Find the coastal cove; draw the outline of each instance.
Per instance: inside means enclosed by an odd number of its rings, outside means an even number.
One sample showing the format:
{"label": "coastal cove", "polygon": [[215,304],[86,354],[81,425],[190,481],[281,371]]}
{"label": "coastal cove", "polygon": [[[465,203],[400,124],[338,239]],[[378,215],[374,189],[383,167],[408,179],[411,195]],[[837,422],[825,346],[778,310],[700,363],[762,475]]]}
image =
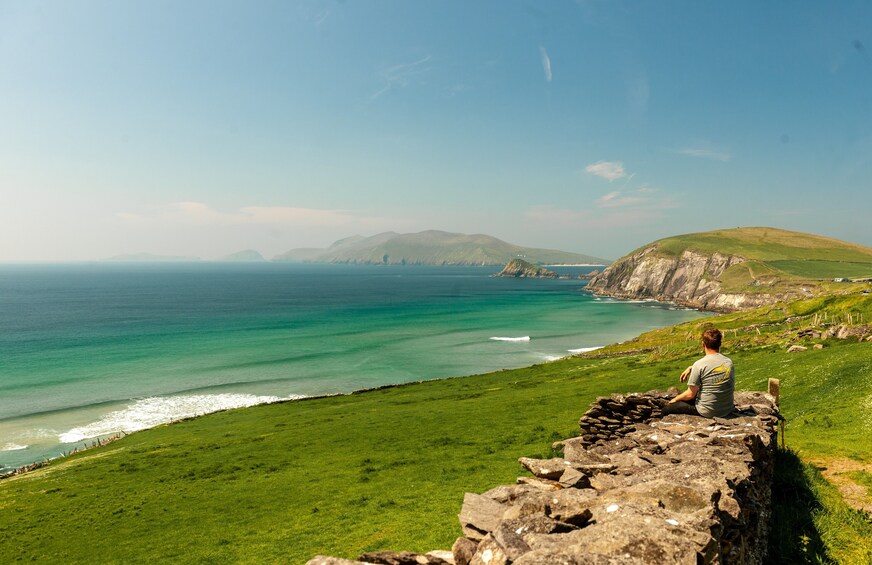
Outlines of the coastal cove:
{"label": "coastal cove", "polygon": [[[457,376],[531,365],[564,357],[575,351],[623,341],[646,331],[707,315],[661,303],[595,298],[582,291],[584,280],[519,280],[492,278],[494,267],[428,267],[205,263],[148,265],[126,264],[12,265],[0,267],[0,466],[8,469],[58,455],[120,431],[128,432],[212,411],[279,400],[340,393],[398,383]],[[594,268],[554,268],[573,277]]]}

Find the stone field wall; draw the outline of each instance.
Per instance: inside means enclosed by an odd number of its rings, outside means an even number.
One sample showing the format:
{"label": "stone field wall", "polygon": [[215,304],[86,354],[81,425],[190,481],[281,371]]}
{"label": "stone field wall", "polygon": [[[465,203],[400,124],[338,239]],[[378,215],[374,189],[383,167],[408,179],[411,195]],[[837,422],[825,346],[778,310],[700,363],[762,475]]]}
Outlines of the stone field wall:
{"label": "stone field wall", "polygon": [[767,540],[778,417],[776,398],[763,392],[736,392],[737,415],[726,419],[681,415],[662,416],[662,408],[673,393],[653,392],[599,398],[580,420],[581,435],[554,444],[563,457],[543,460],[522,458],[518,461],[533,475],[519,478],[516,484],[499,486],[482,494],[466,493],[459,518],[463,534],[450,549],[421,554],[406,552],[381,552],[362,555],[355,561],[316,555],[307,565],[391,564],[454,565],[564,565],[634,563],[764,563]]}

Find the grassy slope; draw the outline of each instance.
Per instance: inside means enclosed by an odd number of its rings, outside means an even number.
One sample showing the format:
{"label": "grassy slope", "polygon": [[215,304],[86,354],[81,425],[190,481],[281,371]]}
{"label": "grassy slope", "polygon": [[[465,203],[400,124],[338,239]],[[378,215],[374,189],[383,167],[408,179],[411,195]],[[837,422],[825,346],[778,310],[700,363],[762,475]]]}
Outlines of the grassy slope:
{"label": "grassy slope", "polygon": [[816,235],[764,227],[755,227],[713,231],[672,237],[658,241],[660,252],[673,255],[680,254],[684,249],[689,248],[711,253],[715,252],[740,255],[750,259],[766,261],[791,260],[808,260],[839,261],[872,263],[872,249],[856,244]]}
{"label": "grassy slope", "polygon": [[[805,456],[841,456],[870,461],[872,438],[868,404],[872,398],[872,344],[831,340],[823,350],[788,355],[783,348],[806,318],[784,323],[785,318],[827,313],[828,318],[872,315],[870,297],[834,297],[689,323],[649,333],[616,348],[650,348],[648,354],[604,359],[570,359],[523,369],[404,386],[351,395],[231,411],[134,434],[107,447],[86,452],[20,478],[0,482],[0,562],[16,560],[132,562],[172,559],[193,562],[303,562],[317,552],[346,556],[383,548],[426,550],[449,547],[459,532],[456,518],[464,491],[480,492],[497,484],[512,482],[521,471],[515,460],[522,455],[547,455],[552,440],[574,434],[577,419],[596,395],[649,389],[676,385],[679,371],[699,355],[696,337],[703,326],[713,323],[729,329],[725,351],[736,360],[739,388],[764,389],[768,377],[782,378],[788,444]],[[834,558],[844,563],[872,559],[872,525],[845,506],[830,486],[811,467],[781,462],[779,492],[778,558],[792,562]],[[776,325],[748,328],[764,321]]]}
{"label": "grassy slope", "polygon": [[672,237],[657,241],[658,253],[670,256],[677,256],[688,249],[706,253],[732,254],[742,256],[754,262],[753,266],[736,266],[727,273],[725,283],[746,284],[754,279],[745,275],[749,268],[757,271],[756,275],[773,275],[790,278],[809,279],[825,279],[839,277],[859,277],[872,276],[872,249],[860,245],[815,235],[763,227],[755,227],[713,231]]}

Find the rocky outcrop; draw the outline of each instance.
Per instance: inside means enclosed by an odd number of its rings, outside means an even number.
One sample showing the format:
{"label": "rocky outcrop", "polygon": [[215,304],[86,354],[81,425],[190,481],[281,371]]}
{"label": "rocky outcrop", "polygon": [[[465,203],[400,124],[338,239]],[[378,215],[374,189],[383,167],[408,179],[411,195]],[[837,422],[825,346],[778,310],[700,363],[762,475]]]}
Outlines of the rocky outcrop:
{"label": "rocky outcrop", "polygon": [[657,253],[657,246],[653,245],[617,261],[589,281],[587,288],[595,294],[637,299],[642,298],[674,302],[685,306],[715,311],[731,311],[749,309],[772,303],[783,298],[764,293],[737,293],[723,292],[719,278],[729,267],[746,261],[741,256],[716,253],[706,254],[687,249],[678,256],[667,256]]}
{"label": "rocky outcrop", "polygon": [[537,266],[521,259],[513,259],[506,264],[502,271],[494,276],[498,277],[519,278],[559,278],[558,273]]}
{"label": "rocky outcrop", "polygon": [[517,484],[499,486],[482,494],[466,493],[459,517],[463,533],[449,552],[441,551],[425,554],[383,552],[362,555],[357,562],[317,556],[308,565],[364,563],[395,564],[514,565],[642,563],[762,563],[765,559],[771,503],[771,486],[778,415],[775,397],[762,393],[736,393],[737,412],[733,417],[710,419],[685,415],[661,416],[661,409],[673,393],[653,392],[599,398],[579,421],[583,435],[554,444],[563,456],[542,460],[522,457],[519,461],[533,476],[519,478]]}

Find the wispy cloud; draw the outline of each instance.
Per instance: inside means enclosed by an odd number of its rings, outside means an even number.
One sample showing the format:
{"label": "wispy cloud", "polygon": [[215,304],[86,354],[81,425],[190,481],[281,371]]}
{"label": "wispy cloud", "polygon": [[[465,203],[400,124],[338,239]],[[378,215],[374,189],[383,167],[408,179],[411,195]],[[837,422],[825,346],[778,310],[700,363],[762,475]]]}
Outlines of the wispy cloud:
{"label": "wispy cloud", "polygon": [[620,191],[613,191],[599,198],[596,202],[598,206],[604,208],[628,206],[642,204],[650,201],[652,198],[640,196],[629,195]]}
{"label": "wispy cloud", "polygon": [[386,93],[394,89],[408,86],[411,82],[413,77],[427,72],[429,68],[426,64],[432,59],[429,55],[421,59],[410,63],[406,63],[392,66],[382,70],[379,74],[384,83],[382,88],[370,96],[370,100],[374,101]]}
{"label": "wispy cloud", "polygon": [[313,24],[317,27],[319,27],[326,22],[331,15],[331,10],[326,10],[321,12],[315,16],[313,20]]}
{"label": "wispy cloud", "polygon": [[545,47],[541,46],[539,47],[543,69],[546,82],[551,82],[553,77],[551,60]]}
{"label": "wispy cloud", "polygon": [[732,154],[725,152],[702,148],[685,148],[674,151],[679,154],[693,157],[710,159],[725,162],[732,160]]}
{"label": "wispy cloud", "polygon": [[624,177],[626,173],[622,162],[616,161],[612,162],[608,161],[599,161],[589,165],[584,169],[588,173],[609,180],[610,182]]}

